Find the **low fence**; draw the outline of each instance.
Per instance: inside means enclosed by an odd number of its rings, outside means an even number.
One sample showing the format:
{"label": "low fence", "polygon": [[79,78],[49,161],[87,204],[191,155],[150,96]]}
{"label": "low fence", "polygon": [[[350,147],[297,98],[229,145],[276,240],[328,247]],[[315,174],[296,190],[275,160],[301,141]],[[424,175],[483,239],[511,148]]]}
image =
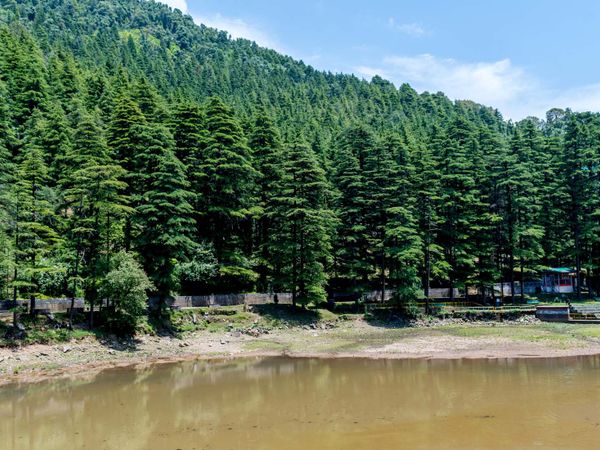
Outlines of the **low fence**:
{"label": "low fence", "polygon": [[[256,293],[249,294],[221,294],[198,296],[177,296],[166,302],[172,306],[180,308],[193,307],[212,307],[223,306],[248,305],[258,305],[271,303],[275,303],[276,299],[279,304],[292,304],[292,295],[288,293],[266,294]],[[159,300],[155,298],[151,298],[149,303],[154,304]]]}
{"label": "low fence", "polygon": [[[542,285],[541,281],[533,281],[529,282],[525,282],[523,289],[524,294],[535,294],[542,291],[541,290]],[[498,283],[494,285],[495,295],[500,296],[511,296],[511,285],[509,281],[504,283]],[[515,282],[514,287],[514,291],[515,295],[521,295],[521,289],[520,282]]]}
{"label": "low fence", "polygon": [[[219,294],[195,296],[178,296],[170,299],[167,303],[177,308],[196,307],[208,307],[246,305],[257,305],[273,303],[277,302],[281,304],[292,304],[292,293],[279,293],[275,294],[261,293],[247,293],[245,294]],[[36,309],[52,312],[67,312],[71,306],[71,298],[57,298],[53,299],[36,299]],[[332,297],[334,301],[338,302],[359,300],[377,303],[381,302],[381,291],[372,291],[363,294],[333,293]],[[428,297],[433,300],[440,299],[449,299],[451,292],[449,288],[430,288]],[[498,295],[503,289],[505,297],[510,295],[510,283],[495,285],[495,294]],[[525,293],[533,293],[541,284],[537,282],[525,282]],[[15,304],[11,301],[0,301],[0,312],[8,312]],[[84,298],[76,298],[74,307],[80,309],[86,307]],[[464,298],[464,292],[454,289],[453,297],[457,299]],[[384,301],[392,300],[394,290],[386,290]],[[29,300],[18,300],[18,305],[29,307]],[[515,294],[520,295],[520,284],[515,283]],[[477,295],[477,289],[469,289],[469,295]],[[151,305],[157,302],[156,297],[149,299]]]}
{"label": "low fence", "polygon": [[[67,312],[71,307],[71,299],[61,298],[56,299],[36,299],[36,310],[48,311],[53,313],[60,312]],[[15,301],[0,301],[0,311],[10,311],[15,305]],[[83,298],[75,298],[74,307],[80,309],[85,307],[85,302]],[[29,308],[30,300],[18,300],[16,302],[19,306]]]}
{"label": "low fence", "polygon": [[[210,307],[244,305],[258,305],[262,304],[275,303],[275,295],[279,304],[292,304],[292,296],[288,293],[280,293],[278,294],[230,294],[216,295],[194,296],[177,296],[167,301],[167,304],[178,308],[193,307]],[[36,311],[47,311],[53,313],[67,312],[71,307],[71,298],[62,298],[58,299],[36,299]],[[7,314],[15,306],[15,301],[0,301],[0,314]],[[74,308],[79,309],[89,307],[83,298],[75,299]],[[29,300],[18,300],[16,303],[21,307],[29,308]],[[159,299],[153,298],[149,298],[149,304],[155,304]]]}

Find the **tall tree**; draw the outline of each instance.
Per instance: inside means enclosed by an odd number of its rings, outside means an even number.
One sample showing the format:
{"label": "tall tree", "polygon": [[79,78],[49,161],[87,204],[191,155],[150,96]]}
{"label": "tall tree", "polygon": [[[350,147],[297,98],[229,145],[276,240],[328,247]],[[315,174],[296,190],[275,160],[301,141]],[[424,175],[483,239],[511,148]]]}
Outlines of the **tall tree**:
{"label": "tall tree", "polygon": [[[138,157],[145,149],[146,144],[142,138],[147,124],[144,116],[135,102],[126,96],[120,96],[116,101],[114,111],[108,129],[108,144],[111,152],[125,171],[122,180],[128,184],[125,194],[131,198],[131,206],[135,206],[138,202],[143,189],[140,185],[140,178],[143,178],[143,166],[141,175],[137,170],[140,166]],[[124,236],[124,244],[126,252],[130,250],[133,237],[131,218],[128,218],[125,225]]]}
{"label": "tall tree", "polygon": [[36,308],[36,299],[40,296],[39,287],[40,275],[54,270],[50,257],[51,253],[59,241],[59,237],[55,230],[56,226],[56,219],[53,206],[50,201],[52,196],[48,188],[48,169],[46,165],[43,150],[34,142],[28,142],[23,149],[23,159],[19,167],[18,180],[15,185],[15,226],[13,231],[15,254],[15,271],[13,279],[14,295],[16,300],[18,293],[28,294],[30,301],[30,314],[34,317]]}
{"label": "tall tree", "polygon": [[372,132],[363,126],[353,126],[344,132],[340,138],[334,164],[334,183],[339,193],[335,202],[336,214],[340,221],[334,242],[335,250],[335,268],[337,280],[341,289],[350,289],[358,293],[368,290],[371,277],[375,271],[374,262],[370,253],[369,232],[369,211],[372,201],[368,184],[367,163],[369,159],[376,150],[376,143]]}
{"label": "tall tree", "polygon": [[576,288],[577,298],[581,298],[582,282],[581,274],[584,267],[589,275],[598,271],[598,244],[600,240],[600,201],[598,197],[600,183],[598,176],[600,165],[599,139],[600,135],[600,121],[597,116],[588,113],[571,117],[567,124],[564,151],[561,167],[566,181],[567,207],[565,212],[567,217],[572,241],[572,255],[575,261],[577,276],[577,284]]}
{"label": "tall tree", "polygon": [[256,274],[253,270],[250,258],[251,252],[251,234],[252,217],[257,211],[253,210],[256,172],[252,165],[251,155],[242,129],[231,108],[224,104],[222,100],[216,97],[210,99],[206,107],[206,127],[208,134],[205,156],[200,167],[199,207],[203,216],[201,220],[202,227],[207,230],[207,236],[213,244],[219,264],[219,272],[222,277],[234,284],[250,287],[256,279]]}
{"label": "tall tree", "polygon": [[293,304],[317,303],[326,299],[327,267],[331,259],[331,236],[334,225],[334,214],[327,208],[329,191],[324,171],[319,167],[312,149],[304,142],[297,142],[287,147],[280,196],[277,201],[276,211],[274,215],[278,216],[276,234],[279,245],[274,260],[278,276],[277,283],[292,292]]}
{"label": "tall tree", "polygon": [[[175,270],[178,262],[186,262],[196,245],[192,239],[195,229],[192,207],[190,203],[193,195],[189,190],[189,183],[186,178],[184,165],[177,159],[173,151],[173,141],[161,136],[163,144],[159,150],[156,167],[150,172],[150,182],[148,190],[144,193],[135,213],[135,222],[141,229],[136,241],[136,248],[143,262],[145,269],[154,285],[162,307],[165,298],[170,295],[177,284]],[[161,132],[160,127],[156,132]]]}
{"label": "tall tree", "polygon": [[472,169],[470,155],[477,144],[472,125],[463,118],[458,118],[449,124],[441,153],[437,155],[440,169],[440,215],[441,223],[439,235],[440,242],[445,252],[445,258],[450,268],[448,278],[450,289],[450,299],[454,298],[454,288],[461,288],[466,290],[475,267],[476,258],[472,239],[475,233],[476,214],[479,195],[478,189]]}
{"label": "tall tree", "polygon": [[254,166],[257,172],[257,203],[259,208],[255,234],[256,236],[255,248],[257,263],[258,280],[257,287],[262,293],[272,289],[272,284],[270,279],[272,252],[276,246],[277,242],[271,242],[272,238],[271,232],[273,220],[266,211],[271,210],[276,198],[282,175],[281,165],[282,151],[281,139],[278,132],[270,117],[263,111],[255,119],[249,138],[249,144],[252,154]]}
{"label": "tall tree", "polygon": [[117,248],[114,242],[124,219],[131,211],[127,205],[128,201],[124,194],[127,186],[123,179],[126,171],[111,159],[105,138],[95,118],[89,114],[81,113],[78,120],[79,124],[74,135],[72,150],[65,157],[65,169],[60,184],[64,194],[64,211],[66,219],[65,233],[68,238],[67,247],[70,251],[71,313],[69,319],[72,326],[74,301],[79,288],[83,287],[86,299],[91,303],[90,323],[93,327],[93,313],[101,278],[108,269],[108,262]]}

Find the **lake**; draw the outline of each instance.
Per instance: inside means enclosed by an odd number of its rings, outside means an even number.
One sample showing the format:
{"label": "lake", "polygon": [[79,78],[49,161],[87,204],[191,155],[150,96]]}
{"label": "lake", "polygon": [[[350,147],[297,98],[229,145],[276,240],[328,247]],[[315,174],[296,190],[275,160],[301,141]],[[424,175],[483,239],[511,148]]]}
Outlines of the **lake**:
{"label": "lake", "polygon": [[598,448],[600,440],[600,357],[545,360],[373,360],[351,359],[329,360],[276,358],[209,362],[200,361],[158,366],[141,370],[121,369],[107,371],[85,380],[62,380],[31,385],[11,386],[0,389],[0,448],[6,449],[174,449],[303,449],[372,449],[429,448],[450,449],[479,448],[497,449],[518,448]]}

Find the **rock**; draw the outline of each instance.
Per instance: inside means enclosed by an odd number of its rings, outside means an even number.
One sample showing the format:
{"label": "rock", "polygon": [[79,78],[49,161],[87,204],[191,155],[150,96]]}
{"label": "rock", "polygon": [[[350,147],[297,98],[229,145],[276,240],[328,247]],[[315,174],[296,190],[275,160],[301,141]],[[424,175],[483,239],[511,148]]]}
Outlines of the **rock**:
{"label": "rock", "polygon": [[184,348],[184,347],[188,347],[191,345],[187,342],[183,342],[179,344],[179,347]]}
{"label": "rock", "polygon": [[114,355],[115,353],[115,351],[111,349],[112,350],[110,350],[107,352],[111,355]]}
{"label": "rock", "polygon": [[41,357],[47,357],[50,355],[44,352],[41,352],[36,356]]}
{"label": "rock", "polygon": [[71,347],[67,346],[64,346],[62,350],[64,352],[62,353],[67,353],[71,351],[72,350]]}
{"label": "rock", "polygon": [[225,345],[228,343],[226,341],[222,340],[220,341],[221,345]]}
{"label": "rock", "polygon": [[5,358],[4,357],[0,357],[0,363],[1,363],[5,361]]}

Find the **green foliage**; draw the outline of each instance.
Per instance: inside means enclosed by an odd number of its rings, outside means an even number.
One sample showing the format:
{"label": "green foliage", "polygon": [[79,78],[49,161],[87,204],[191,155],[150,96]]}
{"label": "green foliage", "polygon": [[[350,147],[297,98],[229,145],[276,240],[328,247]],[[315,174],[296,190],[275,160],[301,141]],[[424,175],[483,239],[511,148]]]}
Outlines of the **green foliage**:
{"label": "green foliage", "polygon": [[146,313],[148,292],[155,288],[141,267],[131,254],[123,252],[114,255],[109,263],[111,268],[105,276],[100,286],[100,296],[108,301],[109,309],[107,316],[107,325],[112,331],[128,333],[134,332],[143,315]]}
{"label": "green foliage", "polygon": [[176,276],[184,293],[194,294],[204,292],[214,286],[215,278],[217,274],[218,263],[214,255],[212,247],[205,245],[198,245],[187,261],[179,263],[176,268]]}
{"label": "green foliage", "polygon": [[144,267],[155,286],[157,295],[161,298],[167,297],[178,284],[175,270],[178,261],[186,261],[196,244],[193,240],[195,225],[193,217],[193,208],[190,202],[192,196],[185,173],[185,167],[174,154],[172,139],[164,128],[156,126],[148,131],[149,135],[148,144],[143,155],[139,158],[147,162],[140,167],[139,177],[144,179],[147,187],[139,199],[133,218],[134,223],[139,230],[135,243],[135,247],[144,263]]}
{"label": "green foliage", "polygon": [[254,184],[257,173],[252,164],[251,155],[242,129],[231,108],[223,103],[221,99],[212,97],[206,107],[206,129],[208,134],[202,162],[199,165],[198,209],[201,215],[200,226],[207,232],[209,241],[213,244],[223,282],[249,288],[256,279],[249,256],[244,250],[250,246],[252,235],[251,231],[254,197]]}
{"label": "green foliage", "polygon": [[478,288],[484,297],[498,281],[509,282],[515,295],[517,283],[537,279],[543,267],[575,266],[591,295],[600,291],[599,115],[553,109],[543,121],[505,122],[497,111],[468,101],[452,102],[442,94],[418,93],[406,84],[398,88],[377,76],[369,82],[352,76],[328,74],[245,40],[229,40],[227,33],[195,25],[192,19],[157,2],[129,0],[114,2],[87,0],[36,1],[23,0],[4,4],[0,16],[0,292],[5,297],[83,296],[96,305],[108,274],[117,277],[112,259],[123,251],[131,252],[143,267],[161,300],[180,289],[187,294],[254,291],[292,291],[298,304],[319,303],[331,293],[394,292],[398,303],[412,305],[415,299],[435,287]]}
{"label": "green foliage", "polygon": [[280,193],[272,214],[278,218],[275,233],[277,245],[277,255],[274,252],[275,284],[292,292],[293,302],[302,304],[317,303],[326,299],[325,289],[327,280],[327,268],[331,261],[331,236],[334,224],[334,215],[327,207],[329,188],[324,171],[319,167],[315,156],[310,147],[300,141],[288,147]]}

